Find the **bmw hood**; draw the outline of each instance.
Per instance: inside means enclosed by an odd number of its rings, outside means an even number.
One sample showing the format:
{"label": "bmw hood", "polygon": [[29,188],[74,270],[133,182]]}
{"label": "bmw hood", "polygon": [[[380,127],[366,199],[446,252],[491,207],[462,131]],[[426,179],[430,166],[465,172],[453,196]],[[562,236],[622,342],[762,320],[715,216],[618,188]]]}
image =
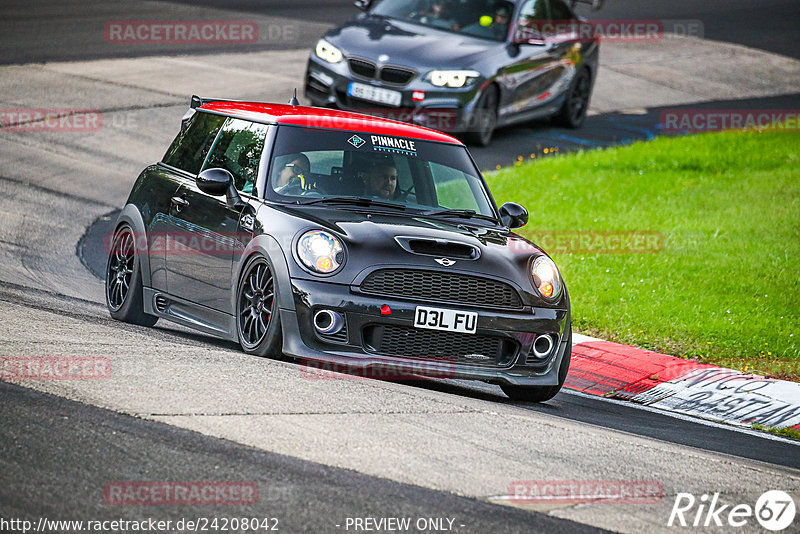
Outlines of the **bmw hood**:
{"label": "bmw hood", "polygon": [[[495,48],[502,48],[503,44],[433,28],[382,17],[362,16],[327,33],[325,39],[341,50],[346,57],[358,57],[380,63],[409,67],[418,70],[441,68],[453,68],[458,69],[475,68],[475,64],[485,57],[492,54]],[[380,58],[388,55],[388,59]]]}

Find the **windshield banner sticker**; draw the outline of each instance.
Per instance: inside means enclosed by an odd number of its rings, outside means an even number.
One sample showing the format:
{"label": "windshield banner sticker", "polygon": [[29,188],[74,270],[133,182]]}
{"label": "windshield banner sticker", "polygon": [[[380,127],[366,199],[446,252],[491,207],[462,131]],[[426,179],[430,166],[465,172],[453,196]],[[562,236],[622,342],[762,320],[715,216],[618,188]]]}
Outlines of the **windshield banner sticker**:
{"label": "windshield banner sticker", "polygon": [[371,139],[373,146],[373,150],[381,152],[387,152],[396,154],[400,154],[408,156],[417,156],[417,150],[415,145],[415,141],[405,139],[382,136],[372,135]]}

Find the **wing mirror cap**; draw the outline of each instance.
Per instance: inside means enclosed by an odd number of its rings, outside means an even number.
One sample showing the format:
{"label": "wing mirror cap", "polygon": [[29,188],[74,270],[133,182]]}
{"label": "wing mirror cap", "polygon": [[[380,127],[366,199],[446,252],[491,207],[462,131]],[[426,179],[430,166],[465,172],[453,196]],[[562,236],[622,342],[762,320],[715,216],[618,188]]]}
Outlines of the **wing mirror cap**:
{"label": "wing mirror cap", "polygon": [[507,202],[499,208],[502,223],[510,229],[514,229],[522,227],[528,222],[529,215],[527,210],[522,205],[512,202]]}
{"label": "wing mirror cap", "polygon": [[211,168],[203,171],[196,177],[196,186],[204,193],[214,196],[221,196],[225,194],[230,186],[233,182],[233,176],[228,170],[220,168]]}

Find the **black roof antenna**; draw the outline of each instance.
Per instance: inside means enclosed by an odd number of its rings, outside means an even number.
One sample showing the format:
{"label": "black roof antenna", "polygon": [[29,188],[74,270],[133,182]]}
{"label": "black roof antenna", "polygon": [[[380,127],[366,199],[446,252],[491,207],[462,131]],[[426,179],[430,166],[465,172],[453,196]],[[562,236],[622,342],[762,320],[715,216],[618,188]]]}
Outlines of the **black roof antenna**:
{"label": "black roof antenna", "polygon": [[300,104],[297,98],[297,90],[295,87],[294,92],[294,94],[290,101],[289,100],[289,105],[296,106],[300,105]]}

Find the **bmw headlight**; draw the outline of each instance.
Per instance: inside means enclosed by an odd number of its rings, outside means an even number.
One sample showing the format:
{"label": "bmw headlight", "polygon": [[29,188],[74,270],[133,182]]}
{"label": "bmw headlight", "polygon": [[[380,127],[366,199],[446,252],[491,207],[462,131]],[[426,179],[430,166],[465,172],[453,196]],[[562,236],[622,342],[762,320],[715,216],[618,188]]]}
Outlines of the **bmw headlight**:
{"label": "bmw headlight", "polygon": [[343,264],[345,255],[343,246],[339,239],[330,233],[322,230],[312,230],[302,235],[298,241],[296,247],[297,257],[307,269],[313,272],[321,274],[330,274],[336,271]]}
{"label": "bmw headlight", "polygon": [[538,256],[531,264],[531,279],[534,286],[540,295],[547,301],[553,302],[560,296],[562,289],[561,279],[557,268],[554,262],[546,256]]}
{"label": "bmw headlight", "polygon": [[436,70],[431,72],[428,76],[429,81],[435,86],[440,87],[460,88],[471,83],[480,76],[479,72],[472,70]]}
{"label": "bmw headlight", "polygon": [[341,51],[330,43],[323,39],[320,39],[316,46],[315,52],[318,57],[330,63],[338,63],[343,60],[343,55]]}

